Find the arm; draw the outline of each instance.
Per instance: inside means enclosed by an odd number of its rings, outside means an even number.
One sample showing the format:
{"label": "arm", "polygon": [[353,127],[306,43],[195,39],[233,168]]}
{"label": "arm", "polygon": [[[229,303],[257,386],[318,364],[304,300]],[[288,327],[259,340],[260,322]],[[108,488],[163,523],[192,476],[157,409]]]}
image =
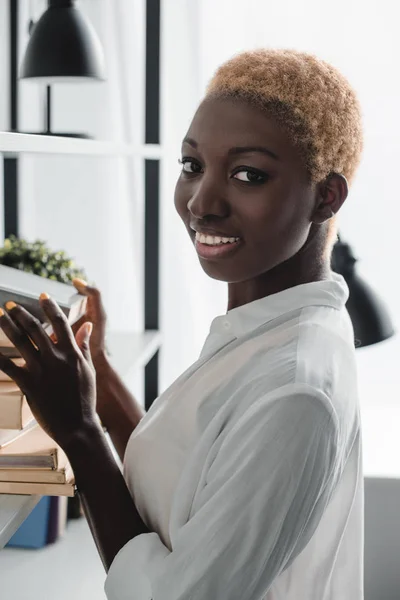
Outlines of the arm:
{"label": "arm", "polygon": [[132,432],[145,414],[145,410],[128,390],[118,375],[110,364],[105,354],[105,352],[98,356],[94,362],[96,373],[97,405],[97,411],[102,423],[107,429],[116,450],[121,460],[123,460],[127,443]]}
{"label": "arm", "polygon": [[97,425],[93,425],[75,436],[64,449],[70,461],[75,477],[77,487],[92,534],[106,571],[121,548],[130,540],[143,533],[149,533],[149,530],[142,520],[131,497],[122,474],[115,462],[101,428]]}
{"label": "arm", "polygon": [[305,385],[283,386],[252,405],[226,435],[218,453],[208,470],[205,486],[194,496],[190,518],[171,533],[172,552],[164,546],[156,533],[141,535],[133,539],[118,553],[109,570],[105,587],[108,600],[150,600],[207,600],[211,598],[222,600],[257,600],[265,595],[277,577],[302,551],[315,531],[336,486],[343,458],[342,447],[339,443],[337,418],[323,394]]}
{"label": "arm", "polygon": [[132,432],[146,412],[128,390],[110,364],[106,356],[105,339],[106,323],[107,319],[100,292],[97,288],[90,286],[84,281],[76,278],[73,282],[78,291],[87,297],[87,305],[86,314],[73,327],[75,334],[86,320],[93,324],[93,329],[90,341],[90,348],[92,360],[96,371],[96,410],[103,424],[107,429],[116,450],[121,460],[123,459],[127,443]]}

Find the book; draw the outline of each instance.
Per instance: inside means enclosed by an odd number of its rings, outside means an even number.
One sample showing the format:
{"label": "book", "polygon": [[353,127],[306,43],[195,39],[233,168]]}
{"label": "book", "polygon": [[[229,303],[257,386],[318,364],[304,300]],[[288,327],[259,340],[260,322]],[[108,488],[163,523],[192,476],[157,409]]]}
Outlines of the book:
{"label": "book", "polygon": [[[68,318],[68,322],[72,325],[76,322],[85,314],[87,299],[86,297],[76,292],[75,288],[71,285],[59,282],[17,269],[0,265],[0,306],[11,300],[22,306],[38,319],[43,324],[47,325],[46,329],[50,335],[53,332],[47,318],[40,305],[39,301],[39,297],[42,292],[46,292],[57,302],[61,309]],[[1,329],[0,332],[0,348],[13,348],[13,345]]]}
{"label": "book", "polygon": [[[12,363],[13,361],[16,366],[21,367],[25,365],[25,360],[22,358],[12,358]],[[13,381],[7,374],[0,370],[0,385],[1,383],[1,382],[5,381],[10,382],[8,381]]]}
{"label": "book", "polygon": [[64,465],[55,470],[33,469],[34,468],[26,469],[17,468],[13,469],[0,469],[0,481],[7,482],[34,483],[59,483],[63,484],[68,482],[72,478],[73,474],[70,464],[67,461]]}
{"label": "book", "polygon": [[19,437],[25,433],[37,423],[32,414],[32,418],[24,428],[20,430],[14,429],[0,429],[0,448],[2,448],[8,444],[14,441]]}
{"label": "book", "polygon": [[11,443],[0,449],[0,469],[39,469],[56,470],[67,464],[68,460],[63,451],[46,433],[37,423],[35,426]]}
{"label": "book", "polygon": [[32,495],[49,496],[66,496],[73,497],[75,494],[75,482],[73,478],[64,484],[46,483],[32,483],[10,482],[0,482],[0,494]]}
{"label": "book", "polygon": [[0,382],[0,429],[7,429],[20,430],[27,426],[29,422],[34,418],[25,397],[23,393],[13,381],[8,382],[4,382]]}

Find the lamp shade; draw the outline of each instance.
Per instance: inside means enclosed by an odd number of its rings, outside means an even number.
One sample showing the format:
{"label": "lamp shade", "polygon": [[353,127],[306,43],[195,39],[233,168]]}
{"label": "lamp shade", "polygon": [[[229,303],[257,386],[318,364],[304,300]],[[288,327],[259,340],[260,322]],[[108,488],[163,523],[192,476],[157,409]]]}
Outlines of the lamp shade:
{"label": "lamp shade", "polygon": [[389,314],[383,302],[373,289],[356,273],[355,264],[357,260],[354,255],[350,246],[343,242],[340,239],[334,246],[332,258],[332,269],[343,276],[349,288],[349,298],[346,305],[353,326],[355,338],[356,347],[363,347],[378,343],[387,339],[394,335],[395,331]]}
{"label": "lamp shade", "polygon": [[50,5],[33,27],[28,45],[22,63],[19,76],[22,79],[32,79],[46,83],[66,82],[70,83],[76,81],[80,82],[84,79],[91,80],[105,80],[105,62],[102,47],[98,37],[93,27],[75,6],[75,0],[50,0]]}

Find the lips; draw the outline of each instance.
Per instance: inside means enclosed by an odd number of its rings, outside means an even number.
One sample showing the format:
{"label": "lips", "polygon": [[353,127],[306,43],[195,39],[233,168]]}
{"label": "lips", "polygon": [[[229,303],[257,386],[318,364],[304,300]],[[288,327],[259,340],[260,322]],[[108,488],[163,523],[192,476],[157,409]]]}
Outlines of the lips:
{"label": "lips", "polygon": [[207,236],[208,235],[215,237],[234,238],[241,237],[231,232],[227,233],[228,232],[223,232],[210,228],[206,228],[194,227],[190,226],[191,232],[196,233],[202,234]]}
{"label": "lips", "polygon": [[198,255],[204,259],[212,260],[225,258],[230,256],[239,250],[242,244],[241,240],[236,241],[231,243],[212,245],[204,244],[196,239],[195,242],[195,247]]}

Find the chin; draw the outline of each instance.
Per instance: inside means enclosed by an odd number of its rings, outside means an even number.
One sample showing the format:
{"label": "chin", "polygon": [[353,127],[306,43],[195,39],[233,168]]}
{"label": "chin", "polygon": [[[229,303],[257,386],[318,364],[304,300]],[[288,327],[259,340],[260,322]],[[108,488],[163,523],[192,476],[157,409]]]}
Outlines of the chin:
{"label": "chin", "polygon": [[247,280],[252,277],[248,275],[248,271],[243,272],[239,269],[237,264],[234,264],[234,260],[229,266],[227,263],[221,264],[222,261],[212,261],[199,258],[199,261],[203,270],[210,278],[227,283],[239,283]]}

